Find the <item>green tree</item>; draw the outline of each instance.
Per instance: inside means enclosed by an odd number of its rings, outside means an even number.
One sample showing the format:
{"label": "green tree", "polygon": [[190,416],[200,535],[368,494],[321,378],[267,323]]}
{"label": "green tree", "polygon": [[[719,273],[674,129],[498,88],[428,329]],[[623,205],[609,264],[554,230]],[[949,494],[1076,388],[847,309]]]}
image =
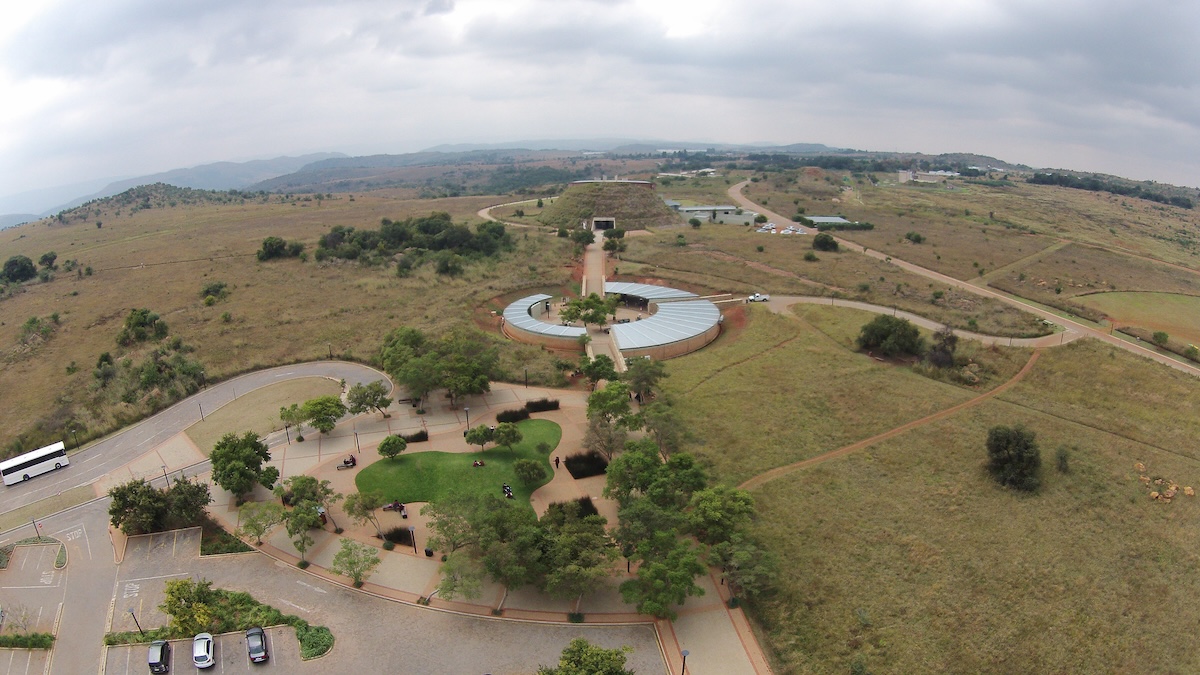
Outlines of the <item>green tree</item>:
{"label": "green tree", "polygon": [[707,570],[701,562],[698,550],[687,540],[674,539],[674,545],[666,555],[644,558],[638,569],[636,578],[623,582],[620,586],[621,597],[627,602],[635,605],[639,613],[672,620],[678,618],[674,607],[682,604],[687,597],[704,595],[704,589],[695,584],[695,579]]}
{"label": "green tree", "polygon": [[490,496],[485,501],[486,506],[476,512],[477,520],[475,527],[479,536],[474,548],[477,552],[481,564],[492,580],[503,585],[507,591],[535,583],[541,579],[545,572],[543,553],[545,547],[544,532],[532,510],[517,507],[511,502]]}
{"label": "green tree", "polygon": [[819,233],[814,236],[812,246],[814,250],[836,252],[839,250],[839,244],[833,236],[827,233]]}
{"label": "green tree", "polygon": [[702,224],[699,218],[692,217],[688,220],[688,224],[695,228],[699,228]]}
{"label": "green tree", "polygon": [[989,429],[987,439],[988,469],[1000,484],[1026,491],[1036,491],[1040,485],[1041,457],[1035,434],[1021,425],[1011,427],[999,425]]}
{"label": "green tree", "polygon": [[584,638],[575,638],[563,651],[557,667],[540,666],[537,675],[634,675],[634,671],[625,668],[627,655],[631,650],[628,646],[617,649],[608,649],[593,645]]}
{"label": "green tree", "polygon": [[357,525],[364,525],[368,523],[375,527],[379,539],[383,536],[376,511],[384,505],[385,499],[382,495],[375,493],[368,493],[357,492],[347,495],[342,507]]}
{"label": "green tree", "polygon": [[778,562],[774,554],[760,547],[738,531],[728,540],[714,545],[710,550],[709,563],[721,568],[724,575],[729,582],[730,592],[733,597],[744,596],[752,600],[767,592],[773,587],[778,574]]}
{"label": "green tree", "polygon": [[500,423],[496,428],[493,434],[493,439],[496,444],[500,446],[504,446],[512,452],[513,446],[519,443],[523,440],[523,435],[516,423]]}
{"label": "green tree", "polygon": [[37,276],[37,270],[32,260],[26,256],[22,255],[15,255],[7,259],[0,274],[0,279],[12,283],[21,283]]}
{"label": "green tree", "polygon": [[643,426],[648,434],[657,444],[660,452],[665,456],[669,456],[678,450],[689,435],[687,426],[679,416],[671,401],[664,398],[657,398],[652,402],[642,405],[639,415]]}
{"label": "green tree", "polygon": [[256,254],[258,260],[263,261],[287,256],[287,244],[282,238],[274,236],[269,236],[263,240],[260,250]]}
{"label": "green tree", "polygon": [[52,251],[42,254],[39,260],[39,264],[44,268],[51,269],[55,269],[55,264],[57,257],[56,253]]}
{"label": "green tree", "polygon": [[158,531],[164,522],[166,511],[166,501],[161,491],[151,485],[143,479],[137,479],[112,487],[108,492],[111,499],[109,509],[110,523],[127,535],[134,535]]}
{"label": "green tree", "polygon": [[661,508],[648,499],[640,498],[633,498],[620,508],[618,514],[618,526],[612,535],[625,558],[631,559],[643,544],[652,541],[657,533],[669,533],[671,538],[676,537],[676,533],[683,522],[683,515],[677,511]]}
{"label": "green tree", "polygon": [[596,452],[602,455],[611,462],[615,453],[625,446],[628,435],[627,431],[620,425],[603,415],[598,414],[589,418],[583,441],[583,447],[588,450]]}
{"label": "green tree", "polygon": [[208,484],[200,481],[180,477],[173,482],[165,492],[166,500],[165,514],[168,525],[171,529],[191,526],[199,523],[205,514],[206,507],[213,502]]}
{"label": "green tree", "polygon": [[571,241],[580,246],[586,247],[595,241],[595,235],[592,230],[582,229],[578,229],[570,232],[570,237]]}
{"label": "green tree", "polygon": [[430,393],[444,386],[442,373],[441,356],[435,353],[428,353],[418,356],[414,356],[406,361],[394,371],[388,371],[391,376],[408,392],[410,396],[420,401],[424,400]]}
{"label": "green tree", "polygon": [[334,573],[349,577],[353,580],[353,584],[356,588],[362,586],[364,578],[382,562],[373,547],[354,541],[348,538],[342,538],[340,542],[340,549],[334,556],[330,569]]}
{"label": "green tree", "polygon": [[431,534],[428,544],[430,548],[446,552],[453,552],[476,543],[479,537],[475,527],[476,515],[483,507],[483,496],[472,493],[455,493],[436,502],[432,502],[423,507],[420,513],[427,518],[427,523]]}
{"label": "green tree", "polygon": [[450,397],[452,405],[462,396],[485,393],[490,391],[490,381],[499,364],[499,356],[496,346],[487,342],[485,338],[477,334],[469,334],[454,332],[439,341],[437,347],[443,372],[443,383]]}
{"label": "green tree", "polygon": [[278,477],[278,469],[265,465],[270,459],[270,453],[266,444],[260,440],[255,432],[248,431],[240,436],[233,432],[227,433],[216,443],[210,455],[213,482],[231,493],[240,504],[245,494],[251,491],[256,483],[261,483],[266,487],[270,488]]}
{"label": "green tree", "polygon": [[304,500],[293,504],[292,510],[286,512],[284,520],[288,534],[295,548],[300,554],[302,566],[306,566],[306,551],[316,542],[310,533],[311,529],[320,527],[320,521],[317,502],[309,500]]}
{"label": "green tree", "polygon": [[767,216],[763,214],[759,214],[754,217],[754,222],[758,224],[764,224],[768,222]]}
{"label": "green tree", "polygon": [[617,552],[605,527],[606,519],[598,514],[580,517],[577,503],[569,502],[565,504],[554,504],[542,518],[546,541],[546,574],[544,578],[544,590],[554,596],[566,598],[577,598],[597,588],[600,581],[612,574],[612,562],[617,557]]}
{"label": "green tree", "polygon": [[958,337],[949,326],[943,326],[934,334],[934,343],[926,357],[929,362],[940,368],[946,368],[954,365],[954,356],[957,345]]}
{"label": "green tree", "polygon": [[261,545],[263,536],[273,527],[283,521],[284,515],[284,510],[282,506],[273,502],[252,502],[243,505],[239,510],[239,523],[238,532],[241,536],[254,538],[256,545]]}
{"label": "green tree", "polygon": [[629,388],[626,383],[619,381],[609,381],[604,388],[591,393],[588,399],[587,414],[589,418],[598,415],[603,416],[611,422],[625,424],[631,414]]}
{"label": "green tree", "polygon": [[402,436],[396,435],[389,435],[379,443],[377,450],[380,455],[388,459],[394,459],[407,449],[407,442]]}
{"label": "green tree", "polygon": [[359,383],[352,386],[347,394],[348,410],[351,414],[360,414],[373,409],[386,416],[386,410],[392,401],[386,383],[382,380],[377,380],[366,384]]}
{"label": "green tree", "polygon": [[513,469],[518,478],[528,485],[544,480],[547,475],[547,471],[543,463],[539,461],[530,459],[517,459],[513,465]]}
{"label": "green tree", "polygon": [[661,457],[654,443],[646,438],[626,443],[624,453],[611,460],[606,472],[606,486],[602,495],[616,500],[623,507],[629,504],[633,498],[646,492],[657,479],[663,464]]}
{"label": "green tree", "polygon": [[590,293],[587,297],[569,300],[560,313],[560,319],[570,323],[581,321],[585,324],[604,325],[607,321],[608,317],[614,314],[620,296],[613,295],[603,298],[595,293]]}
{"label": "green tree", "polygon": [[437,586],[436,593],[446,599],[453,599],[459,597],[471,599],[479,597],[483,578],[485,571],[480,563],[466,551],[458,550],[449,553],[439,569],[441,578]]}
{"label": "green tree", "polygon": [[888,315],[878,315],[862,327],[856,341],[861,350],[879,350],[884,356],[919,355],[924,351],[925,345],[917,327],[905,319]]}
{"label": "green tree", "polygon": [[173,633],[183,635],[193,635],[213,629],[214,607],[217,600],[217,593],[211,588],[212,582],[208,580],[195,580],[185,578],[166,581],[164,592],[164,601],[158,606],[159,610],[170,617],[169,625]]}
{"label": "green tree", "polygon": [[748,524],[755,513],[754,500],[748,491],[720,485],[699,490],[692,494],[687,515],[688,525],[699,541],[710,545],[726,541],[736,532]]}
{"label": "green tree", "polygon": [[1155,331],[1152,336],[1152,342],[1159,347],[1165,347],[1169,340],[1169,334],[1164,331]]}
{"label": "green tree", "polygon": [[334,429],[338,420],[347,413],[346,407],[337,395],[325,395],[306,401],[303,406],[305,417],[313,426],[323,433],[328,433]]}
{"label": "green tree", "polygon": [[118,345],[127,346],[150,339],[160,340],[168,334],[168,325],[155,313],[145,308],[131,309],[124,322],[123,327],[117,338]]}
{"label": "green tree", "polygon": [[668,374],[662,361],[646,358],[634,358],[630,362],[627,370],[623,377],[632,392],[639,395],[643,400],[654,394],[658,385]]}
{"label": "green tree", "polygon": [[664,508],[673,508],[682,509],[689,503],[694,493],[705,488],[708,483],[707,473],[691,454],[680,452],[670,457],[657,471],[653,481],[645,491],[645,496]]}
{"label": "green tree", "polygon": [[466,442],[470,445],[479,445],[482,453],[487,443],[493,440],[493,433],[487,425],[480,425],[474,428],[468,429],[464,437]]}
{"label": "green tree", "polygon": [[612,381],[617,379],[618,375],[615,369],[615,365],[611,357],[601,354],[589,359],[586,354],[582,356],[580,364],[580,370],[589,381],[593,390],[598,382],[602,380]]}
{"label": "green tree", "polygon": [[298,404],[293,403],[290,407],[281,407],[279,414],[280,421],[284,423],[285,427],[297,427],[297,439],[302,441],[303,437],[300,428],[307,419],[304,409]]}

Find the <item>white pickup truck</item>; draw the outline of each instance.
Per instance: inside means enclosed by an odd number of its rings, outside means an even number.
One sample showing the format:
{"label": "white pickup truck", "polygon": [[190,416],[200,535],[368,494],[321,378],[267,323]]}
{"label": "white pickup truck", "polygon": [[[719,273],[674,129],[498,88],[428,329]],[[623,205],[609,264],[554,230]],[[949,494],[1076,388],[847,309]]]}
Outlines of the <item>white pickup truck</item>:
{"label": "white pickup truck", "polygon": [[770,300],[770,296],[766,294],[755,293],[749,296],[748,295],[746,302],[750,303],[755,302],[766,302]]}

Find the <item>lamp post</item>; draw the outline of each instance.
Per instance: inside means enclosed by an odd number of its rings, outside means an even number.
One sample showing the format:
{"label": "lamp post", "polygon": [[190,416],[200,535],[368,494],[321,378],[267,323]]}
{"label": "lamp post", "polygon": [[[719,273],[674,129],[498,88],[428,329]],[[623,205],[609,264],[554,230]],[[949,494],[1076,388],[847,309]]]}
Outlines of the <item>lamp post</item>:
{"label": "lamp post", "polygon": [[203,405],[198,402],[198,405],[202,420],[203,422],[205,418],[203,411],[202,406]]}
{"label": "lamp post", "polygon": [[77,431],[74,427],[73,429],[72,427],[71,432],[75,442],[75,447],[78,448],[79,444],[77,436]]}
{"label": "lamp post", "polygon": [[418,555],[418,550],[417,543],[415,539],[415,527],[410,525],[408,529],[410,533],[410,538],[412,542],[414,551],[414,555]]}
{"label": "lamp post", "polygon": [[357,450],[360,454],[361,453],[361,449],[359,443],[359,439],[357,431],[355,431],[354,434],[356,446],[356,452]]}
{"label": "lamp post", "polygon": [[689,651],[685,649],[681,651],[682,661],[681,675],[686,672],[686,661],[689,654]]}
{"label": "lamp post", "polygon": [[464,407],[464,411],[466,415],[466,424],[468,429],[470,428],[469,419],[469,407],[465,406]]}
{"label": "lamp post", "polygon": [[164,479],[168,488],[170,488],[170,484],[169,479],[167,472],[167,466],[163,465],[162,464],[162,468],[164,476]]}
{"label": "lamp post", "polygon": [[144,637],[144,632],[138,621],[133,608],[129,608],[129,612],[135,623],[142,637]]}

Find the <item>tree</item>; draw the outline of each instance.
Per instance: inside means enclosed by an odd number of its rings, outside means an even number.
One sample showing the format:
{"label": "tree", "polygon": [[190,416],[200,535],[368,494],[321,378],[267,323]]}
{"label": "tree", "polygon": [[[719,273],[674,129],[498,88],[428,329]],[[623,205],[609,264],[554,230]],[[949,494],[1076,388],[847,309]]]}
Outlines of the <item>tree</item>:
{"label": "tree", "polygon": [[628,384],[631,391],[644,399],[652,395],[662,379],[668,376],[664,362],[647,358],[634,358],[630,362],[627,370],[623,378]]}
{"label": "tree", "polygon": [[431,536],[428,542],[430,548],[447,552],[453,552],[478,541],[478,533],[474,526],[476,515],[483,507],[483,496],[472,493],[456,493],[436,502],[431,502],[421,509],[421,515],[426,517]]}
{"label": "tree", "polygon": [[517,459],[513,465],[513,469],[518,478],[528,485],[544,480],[547,475],[547,471],[543,463],[536,460],[528,459]]}
{"label": "tree", "polygon": [[477,598],[480,594],[482,579],[485,571],[480,563],[467,552],[461,550],[450,552],[440,567],[441,578],[435,591],[445,599],[452,599],[460,596],[469,599]]}
{"label": "tree", "polygon": [[257,545],[261,545],[263,536],[273,527],[283,521],[284,511],[282,506],[273,502],[252,502],[243,505],[239,510],[239,522],[238,533],[244,537],[252,537]]}
{"label": "tree", "polygon": [[303,441],[303,437],[300,428],[307,419],[303,408],[298,404],[293,403],[290,407],[281,407],[279,414],[280,421],[284,423],[285,427],[293,426],[297,428],[297,436],[298,440]]}
{"label": "tree", "polygon": [[626,443],[624,453],[611,460],[606,472],[606,486],[603,493],[605,497],[616,499],[623,508],[636,496],[645,493],[657,478],[663,464],[657,449],[652,441],[642,439]]}
{"label": "tree", "polygon": [[261,441],[255,432],[248,431],[240,436],[232,432],[226,433],[215,445],[210,455],[213,482],[231,493],[240,502],[245,494],[251,491],[256,483],[262,482],[264,486],[270,488],[278,477],[278,470],[271,466],[272,472],[266,472],[263,465],[271,459],[267,445]]}
{"label": "tree", "polygon": [[353,580],[353,585],[357,588],[362,586],[364,579],[381,561],[376,551],[373,547],[354,541],[348,538],[342,538],[340,544],[340,550],[336,553],[330,566],[330,571],[349,577]]}
{"label": "tree", "polygon": [[362,525],[368,523],[375,527],[378,537],[382,538],[382,532],[376,511],[385,504],[385,499],[381,494],[356,492],[347,495],[343,504],[343,508],[356,524]]}
{"label": "tree", "polygon": [[168,334],[168,326],[156,313],[144,308],[132,309],[125,319],[123,327],[117,337],[117,344],[127,346],[150,339],[160,340]]}
{"label": "tree", "polygon": [[754,217],[754,222],[758,224],[763,224],[768,222],[767,216],[763,214],[759,214]]}
{"label": "tree", "polygon": [[598,414],[588,419],[588,424],[583,441],[584,448],[601,454],[611,462],[616,451],[624,447],[628,435],[625,429],[615,422],[610,420],[605,416]]}
{"label": "tree", "polygon": [[702,224],[699,218],[693,217],[688,220],[688,224],[695,228],[699,228]]}
{"label": "tree", "polygon": [[605,417],[611,422],[618,423],[624,423],[631,414],[631,406],[628,385],[620,381],[609,381],[603,389],[591,393],[588,399],[587,414],[589,418],[598,415]]}
{"label": "tree", "polygon": [[580,370],[589,381],[593,390],[598,382],[602,380],[616,380],[618,375],[615,369],[615,365],[611,357],[601,354],[589,359],[585,353],[581,359],[580,366]]}
{"label": "tree", "polygon": [[812,246],[814,250],[836,252],[839,250],[839,244],[833,236],[827,233],[818,233],[813,239]]}
{"label": "tree", "polygon": [[172,483],[165,493],[166,500],[165,517],[169,527],[185,527],[199,522],[205,514],[206,508],[212,501],[208,484],[197,480],[195,481],[180,477]]}
{"label": "tree", "polygon": [[454,332],[439,341],[437,347],[443,372],[443,384],[451,398],[452,406],[461,396],[490,392],[490,381],[498,366],[499,360],[498,350],[494,344],[488,344],[483,336]]}
{"label": "tree", "polygon": [[1164,331],[1155,331],[1152,336],[1152,342],[1157,346],[1161,348],[1166,346],[1169,340],[1169,334]]}
{"label": "tree", "polygon": [[493,431],[486,425],[480,425],[474,428],[468,429],[464,437],[466,442],[470,445],[479,445],[482,452],[485,448],[485,444],[493,440]]}
{"label": "tree", "polygon": [[606,519],[598,514],[580,517],[578,503],[569,502],[565,504],[555,504],[547,511],[542,520],[546,538],[546,574],[544,580],[544,590],[554,596],[568,598],[576,598],[596,588],[601,580],[612,574],[612,563],[617,553],[605,528]]}
{"label": "tree", "polygon": [[338,419],[345,415],[347,411],[339,396],[333,395],[327,395],[311,399],[305,402],[302,409],[307,420],[322,433],[328,433],[334,429]]}
{"label": "tree", "polygon": [[958,337],[949,326],[943,326],[934,334],[934,344],[927,355],[927,360],[938,368],[946,368],[954,365],[954,355],[957,345]]}
{"label": "tree", "polygon": [[613,534],[615,540],[623,555],[628,559],[632,558],[642,544],[651,541],[657,533],[668,533],[674,538],[678,529],[683,523],[683,516],[679,511],[663,509],[648,499],[640,498],[633,498],[620,508],[618,514],[618,526]]}
{"label": "tree", "polygon": [[288,534],[295,548],[300,554],[302,566],[306,566],[307,561],[305,559],[306,552],[315,542],[309,531],[320,526],[318,507],[316,501],[304,500],[294,504],[292,509],[286,513],[284,520]]}
{"label": "tree", "polygon": [[407,391],[409,395],[419,401],[425,399],[429,393],[442,387],[443,383],[441,359],[437,353],[429,353],[410,358],[394,371],[388,371],[395,381]]}
{"label": "tree", "polygon": [[671,401],[664,398],[660,398],[642,406],[639,414],[644,428],[657,444],[660,451],[663,455],[668,456],[677,451],[689,435],[687,427],[676,411]]}
{"label": "tree", "polygon": [[287,256],[287,244],[282,238],[274,236],[269,236],[263,240],[260,250],[256,254],[258,260],[263,261]]}
{"label": "tree", "polygon": [[192,635],[211,629],[214,617],[213,605],[217,600],[217,593],[211,588],[212,582],[208,580],[194,580],[186,578],[166,581],[163,600],[158,609],[170,617],[169,625],[174,633]]}
{"label": "tree", "polygon": [[773,585],[778,574],[778,561],[772,552],[763,549],[738,531],[728,540],[714,545],[710,550],[710,563],[721,568],[729,583],[731,596],[736,597],[740,594],[753,599],[768,591]]}
{"label": "tree", "polygon": [[2,272],[0,272],[0,279],[12,283],[21,283],[37,276],[37,270],[32,260],[26,256],[22,255],[16,255],[9,258],[4,264]]}
{"label": "tree", "polygon": [[699,541],[710,545],[726,541],[737,531],[749,523],[755,512],[754,500],[748,491],[724,486],[716,486],[699,490],[692,495],[687,516],[688,525]]}
{"label": "tree", "polygon": [[142,478],[112,487],[108,493],[111,498],[109,509],[110,521],[113,526],[118,528],[127,535],[134,535],[152,532],[159,530],[164,519],[166,510],[166,504],[160,491]]}
{"label": "tree", "polygon": [[380,455],[388,459],[393,459],[406,450],[407,446],[407,442],[402,436],[396,435],[389,435],[379,443],[377,450]]}
{"label": "tree", "polygon": [[545,573],[543,553],[545,547],[544,532],[535,515],[530,509],[517,507],[511,502],[490,496],[484,501],[485,507],[476,512],[475,528],[479,536],[474,548],[481,564],[492,580],[503,585],[507,591],[538,582]]}
{"label": "tree", "polygon": [[571,241],[580,246],[586,247],[595,241],[595,235],[592,230],[582,229],[571,231],[570,237]]}
{"label": "tree", "polygon": [[987,437],[988,469],[1000,484],[1026,491],[1036,491],[1040,485],[1040,470],[1041,464],[1040,451],[1036,442],[1036,434],[1019,424],[1012,427],[1000,425],[990,428]]}
{"label": "tree", "polygon": [[708,483],[707,473],[691,454],[680,452],[670,457],[657,471],[653,481],[645,492],[645,496],[664,508],[682,509],[688,504],[694,493],[705,488]]}
{"label": "tree", "polygon": [[504,446],[512,452],[513,446],[519,443],[523,440],[523,435],[516,423],[500,423],[496,428],[493,434],[493,440],[497,445]]}
{"label": "tree", "polygon": [[348,409],[351,414],[359,414],[373,409],[386,416],[386,410],[391,403],[390,395],[386,383],[382,380],[378,380],[365,384],[356,384],[351,387],[347,395]]}
{"label": "tree", "polygon": [[924,351],[925,345],[917,327],[905,319],[888,315],[878,315],[862,327],[856,342],[860,349],[869,350],[878,349],[884,356],[919,355]]}
{"label": "tree", "polygon": [[55,269],[55,263],[57,256],[55,252],[51,251],[43,254],[39,259],[39,264],[44,268],[51,269]]}
{"label": "tree", "polygon": [[704,595],[704,589],[695,584],[695,579],[707,570],[701,562],[698,550],[687,540],[674,539],[674,545],[665,556],[643,557],[635,579],[627,580],[620,585],[621,596],[627,603],[635,604],[638,612],[673,621],[677,616],[674,606],[681,605],[687,597]]}
{"label": "tree", "polygon": [[562,652],[558,667],[540,666],[537,675],[634,675],[634,671],[625,668],[627,654],[632,650],[627,646],[616,649],[607,649],[593,645],[584,638],[574,638]]}
{"label": "tree", "polygon": [[606,323],[608,317],[614,314],[620,296],[613,295],[603,298],[595,293],[590,293],[587,297],[569,300],[560,313],[560,319],[570,323],[581,320],[585,325],[589,324],[602,325]]}

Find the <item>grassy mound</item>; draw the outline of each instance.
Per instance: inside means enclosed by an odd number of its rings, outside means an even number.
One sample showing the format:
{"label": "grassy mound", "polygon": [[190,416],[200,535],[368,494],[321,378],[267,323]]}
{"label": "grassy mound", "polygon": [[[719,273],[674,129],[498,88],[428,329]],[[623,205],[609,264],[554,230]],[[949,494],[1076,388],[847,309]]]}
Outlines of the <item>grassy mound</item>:
{"label": "grassy mound", "polygon": [[538,219],[543,223],[555,227],[574,227],[595,216],[614,217],[618,228],[629,230],[682,223],[678,214],[671,210],[652,189],[640,184],[622,183],[581,183],[570,185],[564,193],[547,206]]}

